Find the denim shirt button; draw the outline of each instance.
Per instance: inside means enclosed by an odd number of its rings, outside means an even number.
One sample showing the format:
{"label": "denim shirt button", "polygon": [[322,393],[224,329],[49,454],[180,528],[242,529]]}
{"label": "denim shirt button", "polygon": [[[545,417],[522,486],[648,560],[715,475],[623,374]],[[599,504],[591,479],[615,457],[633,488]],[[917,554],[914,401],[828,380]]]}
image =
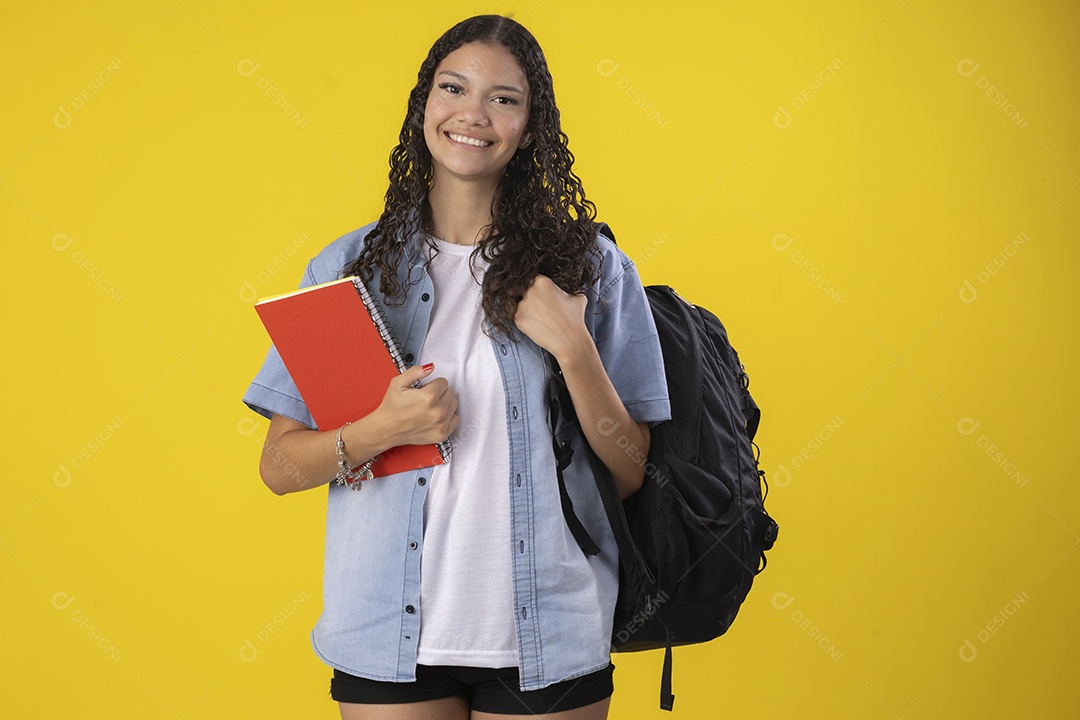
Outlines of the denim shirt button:
{"label": "denim shirt button", "polygon": [[500,344],[499,347],[501,352],[505,357],[507,354],[507,348],[505,344]]}
{"label": "denim shirt button", "polygon": [[417,481],[419,486],[425,486],[427,481],[426,477],[420,476]]}
{"label": "denim shirt button", "polygon": [[518,419],[518,410],[516,406],[512,408],[512,414],[514,420]]}
{"label": "denim shirt button", "polygon": [[415,610],[414,606],[410,604],[405,607],[405,611],[409,614],[414,614]]}
{"label": "denim shirt button", "polygon": [[406,353],[403,358],[406,363],[412,363],[414,359],[414,355],[411,353]]}
{"label": "denim shirt button", "polygon": [[416,550],[419,544],[415,541],[411,541],[409,544],[409,549],[412,550]]}
{"label": "denim shirt button", "polygon": [[421,300],[424,302],[428,302],[430,299],[430,294],[425,292],[421,296]]}

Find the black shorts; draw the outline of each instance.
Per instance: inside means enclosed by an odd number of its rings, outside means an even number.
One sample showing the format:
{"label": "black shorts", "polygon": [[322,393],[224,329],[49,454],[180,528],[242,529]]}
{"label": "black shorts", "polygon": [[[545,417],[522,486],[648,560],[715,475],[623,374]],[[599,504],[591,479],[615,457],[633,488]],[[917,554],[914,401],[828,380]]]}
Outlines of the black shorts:
{"label": "black shorts", "polygon": [[337,702],[375,704],[394,704],[424,701],[457,696],[465,699],[471,709],[494,714],[530,714],[541,715],[583,707],[610,697],[613,692],[613,665],[582,677],[560,682],[535,691],[520,691],[518,668],[489,669],[483,668],[417,665],[416,681],[402,682],[376,681],[357,677],[335,669],[331,683],[331,697]]}

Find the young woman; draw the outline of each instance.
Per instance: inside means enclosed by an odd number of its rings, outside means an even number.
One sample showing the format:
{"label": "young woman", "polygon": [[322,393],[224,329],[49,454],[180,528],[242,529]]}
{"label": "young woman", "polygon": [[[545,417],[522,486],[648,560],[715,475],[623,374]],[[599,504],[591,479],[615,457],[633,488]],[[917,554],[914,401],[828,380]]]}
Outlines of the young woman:
{"label": "young woman", "polygon": [[[421,65],[392,161],[385,210],[378,221],[334,241],[309,262],[302,287],[358,273],[379,297],[411,367],[391,383],[378,409],[340,429],[318,431],[274,349],[243,399],[271,421],[259,470],[265,483],[278,495],[329,483],[323,612],[312,634],[314,649],[334,669],[331,690],[344,718],[478,718],[543,715],[553,718],[606,718],[612,688],[611,625],[618,580],[617,549],[586,463],[571,463],[564,479],[578,515],[601,547],[600,555],[586,557],[567,529],[561,505],[547,415],[545,351],[558,360],[588,442],[609,469],[624,497],[640,487],[644,470],[634,452],[648,449],[650,424],[669,417],[660,348],[643,290],[632,262],[596,230],[595,212],[575,175],[544,55],[531,33],[505,16],[478,16],[461,22],[438,39]],[[360,466],[393,446],[453,441],[449,463],[358,483],[361,493],[337,483],[339,437],[349,466]]]}

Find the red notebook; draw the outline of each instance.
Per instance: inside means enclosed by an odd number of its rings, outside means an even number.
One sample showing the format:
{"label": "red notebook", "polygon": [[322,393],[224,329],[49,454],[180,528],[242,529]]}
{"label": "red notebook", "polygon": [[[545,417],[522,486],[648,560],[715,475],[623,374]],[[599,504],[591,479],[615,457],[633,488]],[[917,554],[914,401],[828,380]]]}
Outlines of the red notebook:
{"label": "red notebook", "polygon": [[[348,277],[261,300],[254,306],[318,428],[324,431],[338,428],[375,410],[381,402],[391,379],[406,369],[400,350],[382,311],[358,278]],[[377,477],[445,463],[450,449],[448,442],[438,444],[398,446],[381,454],[372,465],[372,474]]]}

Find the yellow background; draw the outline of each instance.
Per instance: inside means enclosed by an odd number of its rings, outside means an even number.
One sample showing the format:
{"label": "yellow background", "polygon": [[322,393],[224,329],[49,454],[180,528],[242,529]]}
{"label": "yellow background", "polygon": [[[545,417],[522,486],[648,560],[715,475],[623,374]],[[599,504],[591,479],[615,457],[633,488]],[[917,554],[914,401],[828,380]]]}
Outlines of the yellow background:
{"label": "yellow background", "polygon": [[[1077,717],[1079,510],[1075,478],[1078,179],[1079,11],[1073,2],[658,3],[589,5],[563,0],[486,3],[219,3],[163,0],[119,3],[6,3],[1,11],[0,211],[10,258],[4,284],[5,486],[0,512],[2,716],[134,718],[336,717],[325,668],[310,650],[308,635],[320,609],[324,490],[278,499],[261,485],[256,465],[265,424],[239,402],[268,345],[250,298],[294,289],[307,259],[326,243],[376,217],[386,182],[386,163],[420,62],[439,33],[471,13],[512,12],[535,33],[549,56],[563,117],[588,192],[648,282],[670,284],[724,319],[751,375],[764,420],[759,440],[773,487],[767,506],[781,524],[781,537],[731,633],[711,644],[675,651],[677,718],[834,718]],[[620,655],[612,718],[656,718],[660,657]]]}

